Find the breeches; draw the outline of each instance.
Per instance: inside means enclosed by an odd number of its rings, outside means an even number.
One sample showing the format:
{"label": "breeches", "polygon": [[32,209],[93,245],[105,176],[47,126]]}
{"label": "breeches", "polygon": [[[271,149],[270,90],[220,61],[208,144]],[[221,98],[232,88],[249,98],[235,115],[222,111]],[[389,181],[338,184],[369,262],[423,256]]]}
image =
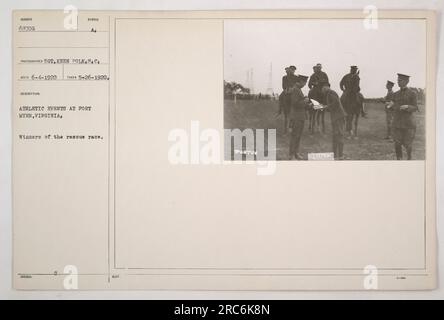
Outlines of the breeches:
{"label": "breeches", "polygon": [[344,118],[340,118],[332,122],[332,130],[333,142],[335,143],[340,142],[338,143],[343,143],[344,129],[345,123]]}
{"label": "breeches", "polygon": [[299,152],[299,150],[300,142],[304,126],[305,121],[303,120],[292,120],[291,123],[292,123],[291,128],[292,128],[290,142],[290,155],[294,155]]}
{"label": "breeches", "polygon": [[396,144],[398,144],[402,145],[406,147],[410,147],[411,146],[415,136],[416,130],[416,128],[392,128],[393,140],[394,140]]}

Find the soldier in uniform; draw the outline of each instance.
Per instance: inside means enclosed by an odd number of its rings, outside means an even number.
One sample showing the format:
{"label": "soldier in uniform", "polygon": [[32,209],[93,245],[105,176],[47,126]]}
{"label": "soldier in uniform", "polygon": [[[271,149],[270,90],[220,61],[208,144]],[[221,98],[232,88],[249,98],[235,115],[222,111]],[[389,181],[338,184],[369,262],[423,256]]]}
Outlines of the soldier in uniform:
{"label": "soldier in uniform", "polygon": [[344,144],[343,140],[345,124],[345,113],[340,99],[337,93],[330,88],[330,84],[326,82],[321,83],[322,93],[324,94],[326,103],[326,110],[330,112],[331,117],[332,129],[332,146],[334,154],[335,160],[345,160],[343,153]]}
{"label": "soldier in uniform", "polygon": [[305,97],[301,89],[306,85],[308,78],[307,76],[299,75],[294,86],[291,90],[291,102],[290,125],[291,129],[290,146],[290,160],[296,159],[301,161],[303,158],[302,154],[299,153],[300,142],[304,126],[305,120],[306,110],[310,104],[309,99]]}
{"label": "soldier in uniform", "polygon": [[311,99],[313,99],[321,103],[325,103],[323,100],[323,96],[319,84],[325,82],[329,82],[329,79],[326,73],[322,71],[322,65],[319,63],[312,68],[314,72],[310,77],[308,84],[309,90],[310,88],[309,97]]}
{"label": "soldier in uniform", "polygon": [[393,96],[394,92],[393,93],[394,82],[390,81],[387,81],[386,87],[387,91],[387,94],[384,100],[386,104],[385,109],[386,114],[387,134],[385,138],[383,139],[388,140],[392,139],[391,138],[391,132],[393,117],[393,109],[389,107],[389,102],[393,100]]}
{"label": "soldier in uniform", "polygon": [[282,79],[282,86],[283,90],[279,98],[279,110],[278,114],[284,113],[284,132],[287,132],[288,124],[288,115],[290,111],[291,97],[290,90],[295,84],[297,76],[295,75],[296,67],[294,66],[290,66],[285,68],[286,74]]}
{"label": "soldier in uniform", "polygon": [[360,80],[358,68],[357,66],[351,66],[350,68],[350,72],[343,77],[340,82],[340,86],[341,90],[345,93],[350,93],[348,92],[355,93],[360,92]]}
{"label": "soldier in uniform", "polygon": [[[321,104],[325,104],[324,98],[320,88],[319,84],[323,82],[329,82],[329,79],[326,73],[322,71],[322,65],[318,62],[313,68],[314,73],[311,76],[308,83],[309,90],[308,97],[317,101],[321,103]],[[322,133],[325,133],[325,125],[324,114],[323,110],[309,110],[309,129],[312,135],[314,133],[316,124],[319,127],[320,124],[322,128]]]}
{"label": "soldier in uniform", "polygon": [[416,125],[413,114],[414,112],[418,111],[417,100],[417,95],[415,91],[407,87],[410,79],[410,76],[403,74],[398,74],[398,86],[401,88],[393,94],[392,101],[389,105],[389,108],[393,109],[392,133],[394,141],[397,160],[402,160],[403,156],[403,152],[402,147],[405,146],[408,161],[412,159],[412,145],[416,131]]}

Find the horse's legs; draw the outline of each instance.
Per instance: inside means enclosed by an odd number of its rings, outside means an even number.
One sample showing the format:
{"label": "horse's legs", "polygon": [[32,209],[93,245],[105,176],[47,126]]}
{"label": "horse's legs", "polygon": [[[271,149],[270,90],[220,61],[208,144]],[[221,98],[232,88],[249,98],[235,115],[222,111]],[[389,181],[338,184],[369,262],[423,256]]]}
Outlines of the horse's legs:
{"label": "horse's legs", "polygon": [[314,110],[310,110],[309,128],[310,135],[311,134],[315,133],[314,132],[315,113],[315,111]]}
{"label": "horse's legs", "polygon": [[320,110],[316,110],[315,112],[316,118],[316,131],[320,131],[320,116],[321,112]]}
{"label": "horse's legs", "polygon": [[354,136],[357,137],[358,124],[359,114],[355,114],[354,117],[355,117],[354,122]]}
{"label": "horse's legs", "polygon": [[346,131],[348,135],[347,139],[349,139],[351,135],[352,131],[352,124],[353,118],[353,114],[349,113],[347,114],[346,115]]}
{"label": "horse's legs", "polygon": [[286,113],[284,111],[284,133],[287,133],[288,129],[288,118]]}
{"label": "horse's legs", "polygon": [[310,133],[314,134],[316,130],[316,110],[313,110],[312,117],[312,132]]}
{"label": "horse's legs", "polygon": [[318,131],[320,127],[320,118],[321,112],[317,110],[316,113],[316,120],[315,118],[316,122],[316,127]]}
{"label": "horse's legs", "polygon": [[325,134],[325,112],[321,111],[323,112],[320,112],[320,116],[322,128],[322,133]]}
{"label": "horse's legs", "polygon": [[311,122],[312,112],[310,109],[308,112],[308,130],[310,133],[311,129]]}
{"label": "horse's legs", "polygon": [[307,117],[308,121],[308,131],[310,131],[311,125],[310,121],[311,117],[311,111],[310,110],[306,111],[308,112],[308,119]]}

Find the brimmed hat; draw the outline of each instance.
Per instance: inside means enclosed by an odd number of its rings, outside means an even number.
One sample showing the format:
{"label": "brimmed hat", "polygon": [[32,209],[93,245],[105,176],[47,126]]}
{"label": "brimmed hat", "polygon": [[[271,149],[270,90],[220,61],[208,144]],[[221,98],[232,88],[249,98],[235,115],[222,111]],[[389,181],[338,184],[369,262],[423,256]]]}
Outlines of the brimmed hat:
{"label": "brimmed hat", "polygon": [[398,76],[398,78],[408,80],[410,79],[410,76],[408,75],[403,74],[399,73],[397,74]]}

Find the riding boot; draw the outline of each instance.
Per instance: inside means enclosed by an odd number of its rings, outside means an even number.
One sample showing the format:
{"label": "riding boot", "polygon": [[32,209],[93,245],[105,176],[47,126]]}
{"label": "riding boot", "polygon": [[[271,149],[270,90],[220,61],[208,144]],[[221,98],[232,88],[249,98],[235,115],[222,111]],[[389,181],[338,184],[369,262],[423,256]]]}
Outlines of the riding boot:
{"label": "riding boot", "polygon": [[360,112],[362,117],[365,118],[367,118],[367,112],[365,111],[365,107],[363,102],[361,105],[361,112]]}
{"label": "riding boot", "polygon": [[325,121],[324,117],[325,115],[326,114],[322,113],[321,121],[322,127],[322,133],[325,134]]}
{"label": "riding boot", "polygon": [[337,143],[335,138],[333,138],[333,147],[334,159],[337,159],[338,155],[338,143]]}
{"label": "riding boot", "polygon": [[398,143],[395,143],[395,149],[397,160],[402,160],[402,145]]}
{"label": "riding boot", "polygon": [[407,159],[410,160],[412,159],[412,146],[408,146],[407,148],[406,146]]}
{"label": "riding boot", "polygon": [[343,157],[343,149],[344,145],[343,142],[339,142],[338,145],[338,155],[339,159],[342,159]]}
{"label": "riding boot", "polygon": [[389,140],[391,136],[390,128],[388,128],[387,131],[386,137],[383,139],[388,140]]}

